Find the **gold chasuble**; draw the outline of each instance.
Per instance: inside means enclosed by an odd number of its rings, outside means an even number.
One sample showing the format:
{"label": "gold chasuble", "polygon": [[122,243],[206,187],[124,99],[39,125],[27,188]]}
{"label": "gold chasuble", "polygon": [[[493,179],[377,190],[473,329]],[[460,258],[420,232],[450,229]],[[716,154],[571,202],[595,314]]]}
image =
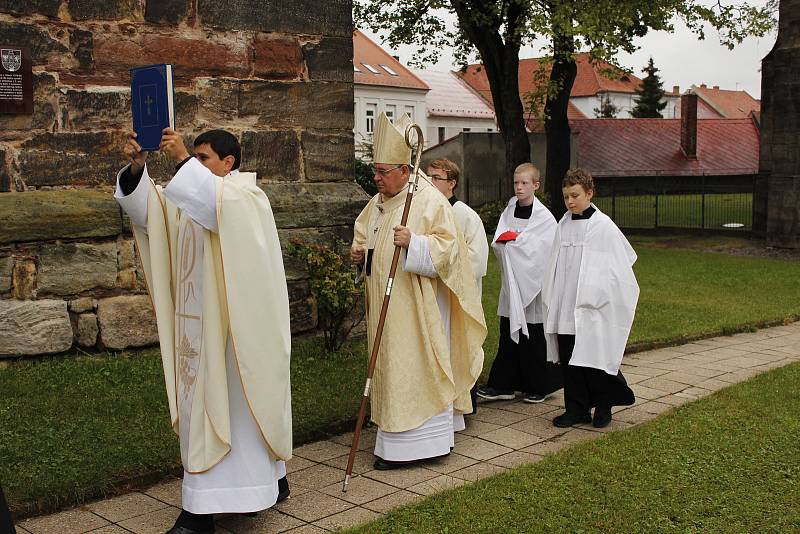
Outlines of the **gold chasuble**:
{"label": "gold chasuble", "polygon": [[[452,403],[455,409],[464,412],[471,411],[470,390],[482,371],[483,359],[482,345],[487,333],[481,304],[466,243],[459,235],[451,205],[421,174],[418,190],[414,194],[407,226],[416,236],[425,237],[438,279],[405,272],[403,268],[406,252],[402,253],[394,281],[371,391],[371,418],[384,432],[402,432],[417,428],[432,417],[443,412]],[[366,278],[368,337],[370,351],[373,343],[394,249],[393,230],[400,222],[406,196],[406,189],[386,200],[379,194],[372,198],[355,221],[353,243],[373,249],[369,274]],[[437,287],[441,291],[443,283],[449,293],[449,340],[437,300]]]}
{"label": "gold chasuble", "polygon": [[[224,178],[216,177],[216,206],[219,234],[195,225],[191,232],[179,232],[182,223],[186,225],[188,216],[165,197],[160,186],[150,183],[147,205],[147,229],[133,227],[157,321],[172,427],[178,433],[180,387],[193,383],[194,389],[190,407],[191,419],[188,448],[184,468],[191,473],[206,472],[222,460],[231,449],[231,431],[226,364],[226,344],[230,334],[246,401],[268,447],[276,459],[289,460],[292,449],[289,306],[280,243],[267,196],[256,184],[256,174],[241,172]],[[190,347],[180,329],[192,323],[192,317],[182,312],[185,299],[192,293],[186,282],[191,273],[192,245],[202,239],[202,341],[199,347]],[[192,356],[193,364],[187,366],[187,356]],[[186,353],[199,350],[199,355]]]}

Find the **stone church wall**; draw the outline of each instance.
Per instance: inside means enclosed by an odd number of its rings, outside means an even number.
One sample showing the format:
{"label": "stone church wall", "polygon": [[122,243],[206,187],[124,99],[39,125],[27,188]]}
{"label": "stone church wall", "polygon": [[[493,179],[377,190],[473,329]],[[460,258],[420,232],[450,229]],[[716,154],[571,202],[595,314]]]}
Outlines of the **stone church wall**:
{"label": "stone church wall", "polygon": [[[352,222],[367,199],[353,180],[352,20],[350,0],[6,0],[0,4],[0,44],[29,46],[33,57],[35,105],[34,115],[0,115],[0,357],[61,352],[75,346],[120,349],[157,343],[153,316],[128,221],[111,196],[116,172],[125,163],[120,152],[131,122],[128,68],[154,63],[173,63],[176,79],[177,128],[188,142],[205,129],[224,128],[238,135],[243,147],[242,171],[256,171],[272,204],[282,243],[295,236],[322,241],[350,237]],[[310,331],[317,325],[304,270],[285,256],[294,332]],[[151,174],[161,183],[169,179],[173,164],[155,153],[150,158]]]}
{"label": "stone church wall", "polygon": [[766,235],[767,243],[772,246],[800,249],[800,107],[798,103],[800,86],[800,0],[781,0],[779,7],[779,29],[775,45],[762,62],[761,139],[759,180],[754,201],[754,224],[758,221],[757,230]]}

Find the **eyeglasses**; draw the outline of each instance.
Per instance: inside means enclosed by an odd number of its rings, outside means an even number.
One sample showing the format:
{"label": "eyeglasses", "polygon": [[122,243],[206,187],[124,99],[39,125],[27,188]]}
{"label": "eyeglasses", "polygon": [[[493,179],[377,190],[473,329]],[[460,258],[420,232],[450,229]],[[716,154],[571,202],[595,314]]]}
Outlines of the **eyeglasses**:
{"label": "eyeglasses", "polygon": [[380,169],[376,168],[373,164],[371,167],[371,170],[373,174],[382,174],[380,175],[384,176],[388,175],[391,172],[395,170],[404,166],[403,164],[387,169]]}

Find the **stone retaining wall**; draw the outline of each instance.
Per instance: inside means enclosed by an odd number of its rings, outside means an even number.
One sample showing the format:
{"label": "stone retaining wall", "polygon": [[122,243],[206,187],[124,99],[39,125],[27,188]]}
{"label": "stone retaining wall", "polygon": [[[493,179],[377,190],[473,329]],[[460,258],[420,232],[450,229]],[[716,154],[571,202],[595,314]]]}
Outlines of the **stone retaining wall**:
{"label": "stone retaining wall", "polygon": [[[197,134],[211,128],[225,128],[239,136],[243,149],[242,171],[256,171],[273,207],[282,243],[296,236],[317,241],[349,240],[353,221],[367,198],[353,180],[352,22],[350,0],[311,1],[231,0],[223,4],[206,0],[12,0],[0,3],[0,44],[29,46],[33,55],[35,103],[34,115],[0,115],[0,357],[62,352],[74,346],[119,349],[149,345],[157,341],[153,316],[127,220],[112,197],[115,173],[124,163],[120,152],[131,123],[128,68],[145,64],[173,63],[176,77],[176,124],[189,145]],[[294,333],[315,329],[316,313],[303,269],[285,256]],[[151,174],[162,183],[169,179],[173,164],[156,153],[150,159]]]}

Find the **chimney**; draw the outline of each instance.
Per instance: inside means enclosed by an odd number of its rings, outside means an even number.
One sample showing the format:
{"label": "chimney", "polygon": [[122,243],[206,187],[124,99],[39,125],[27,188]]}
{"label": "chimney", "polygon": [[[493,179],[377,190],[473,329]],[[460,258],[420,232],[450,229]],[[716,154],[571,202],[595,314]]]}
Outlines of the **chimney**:
{"label": "chimney", "polygon": [[715,90],[719,90],[719,86],[718,85],[714,85],[713,88]]}
{"label": "chimney", "polygon": [[676,85],[674,85],[673,88],[673,94],[679,95],[680,93],[680,86]]}
{"label": "chimney", "polygon": [[681,149],[686,157],[692,159],[696,159],[697,155],[697,94],[693,93],[688,93],[681,96]]}
{"label": "chimney", "polygon": [[702,88],[707,88],[707,85],[704,83],[703,83],[699,86]]}

